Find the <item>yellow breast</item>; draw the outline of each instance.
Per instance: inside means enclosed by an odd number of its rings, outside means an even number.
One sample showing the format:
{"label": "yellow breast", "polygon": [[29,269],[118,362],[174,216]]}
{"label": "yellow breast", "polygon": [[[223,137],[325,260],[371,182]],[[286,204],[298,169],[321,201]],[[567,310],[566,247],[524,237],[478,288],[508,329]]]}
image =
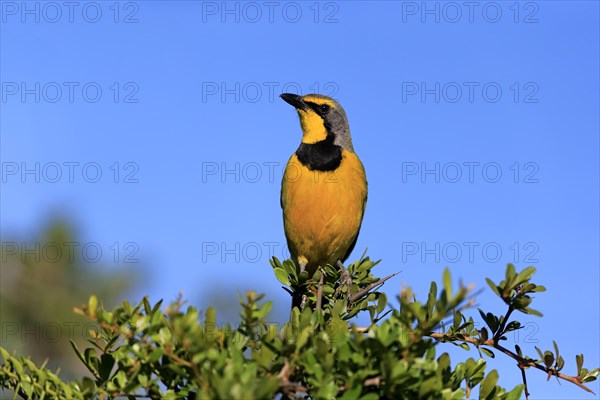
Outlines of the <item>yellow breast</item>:
{"label": "yellow breast", "polygon": [[367,198],[367,183],[363,165],[354,153],[343,150],[340,166],[332,171],[315,171],[302,164],[294,154],[289,160],[283,177],[281,199],[284,218],[284,227],[290,253],[295,261],[302,256],[308,260],[307,270],[312,274],[318,265],[334,264],[339,260],[344,261],[350,248],[354,245],[361,225]]}

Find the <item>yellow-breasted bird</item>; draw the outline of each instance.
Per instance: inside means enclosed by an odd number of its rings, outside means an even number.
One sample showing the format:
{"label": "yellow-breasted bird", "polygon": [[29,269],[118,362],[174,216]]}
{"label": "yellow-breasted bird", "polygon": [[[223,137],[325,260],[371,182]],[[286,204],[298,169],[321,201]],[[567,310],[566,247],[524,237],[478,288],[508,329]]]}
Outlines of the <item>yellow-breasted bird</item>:
{"label": "yellow-breasted bird", "polygon": [[281,204],[283,211],[284,228],[289,250],[293,261],[312,276],[317,268],[326,264],[335,265],[339,261],[343,263],[349,256],[356,243],[364,214],[367,198],[367,182],[364,168],[353,147],[346,113],[336,100],[326,96],[314,94],[302,96],[286,93],[281,95],[282,99],[297,109],[303,134],[301,144],[288,161],[282,181]]}

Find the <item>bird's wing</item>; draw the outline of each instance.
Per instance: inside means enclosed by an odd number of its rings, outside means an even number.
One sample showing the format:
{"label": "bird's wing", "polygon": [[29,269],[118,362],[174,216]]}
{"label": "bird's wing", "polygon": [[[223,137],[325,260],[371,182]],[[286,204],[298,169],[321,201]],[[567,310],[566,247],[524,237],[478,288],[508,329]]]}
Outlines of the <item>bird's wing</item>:
{"label": "bird's wing", "polygon": [[361,224],[358,229],[355,237],[353,241],[349,247],[346,253],[341,261],[344,262],[349,257],[353,250],[357,242],[357,240],[359,236],[360,230],[366,207],[367,200],[368,196],[368,189],[367,191],[368,183],[366,181],[364,196],[363,198],[362,207],[361,219],[360,217]]}

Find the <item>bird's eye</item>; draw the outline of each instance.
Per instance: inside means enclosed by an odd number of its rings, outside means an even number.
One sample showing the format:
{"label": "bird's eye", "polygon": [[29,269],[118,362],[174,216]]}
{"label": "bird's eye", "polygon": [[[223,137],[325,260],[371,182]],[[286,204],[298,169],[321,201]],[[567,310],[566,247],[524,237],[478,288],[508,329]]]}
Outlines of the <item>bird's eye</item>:
{"label": "bird's eye", "polygon": [[319,107],[320,111],[323,113],[325,113],[329,111],[330,107],[329,105],[325,104],[321,104]]}

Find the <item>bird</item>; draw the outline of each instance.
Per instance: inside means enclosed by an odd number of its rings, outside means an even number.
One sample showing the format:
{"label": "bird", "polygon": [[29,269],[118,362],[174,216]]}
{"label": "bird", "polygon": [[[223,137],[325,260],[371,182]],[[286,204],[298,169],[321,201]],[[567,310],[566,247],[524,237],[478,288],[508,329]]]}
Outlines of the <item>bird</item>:
{"label": "bird", "polygon": [[[302,141],[287,163],[283,174],[280,201],[283,214],[284,230],[291,258],[301,271],[307,271],[310,278],[320,266],[341,264],[348,258],[356,244],[365,211],[368,194],[368,187],[365,169],[353,147],[347,115],[341,105],[331,97],[318,94],[309,94],[302,96],[284,92],[280,97],[295,108],[298,114],[302,131]],[[295,298],[291,307],[299,304]]]}

